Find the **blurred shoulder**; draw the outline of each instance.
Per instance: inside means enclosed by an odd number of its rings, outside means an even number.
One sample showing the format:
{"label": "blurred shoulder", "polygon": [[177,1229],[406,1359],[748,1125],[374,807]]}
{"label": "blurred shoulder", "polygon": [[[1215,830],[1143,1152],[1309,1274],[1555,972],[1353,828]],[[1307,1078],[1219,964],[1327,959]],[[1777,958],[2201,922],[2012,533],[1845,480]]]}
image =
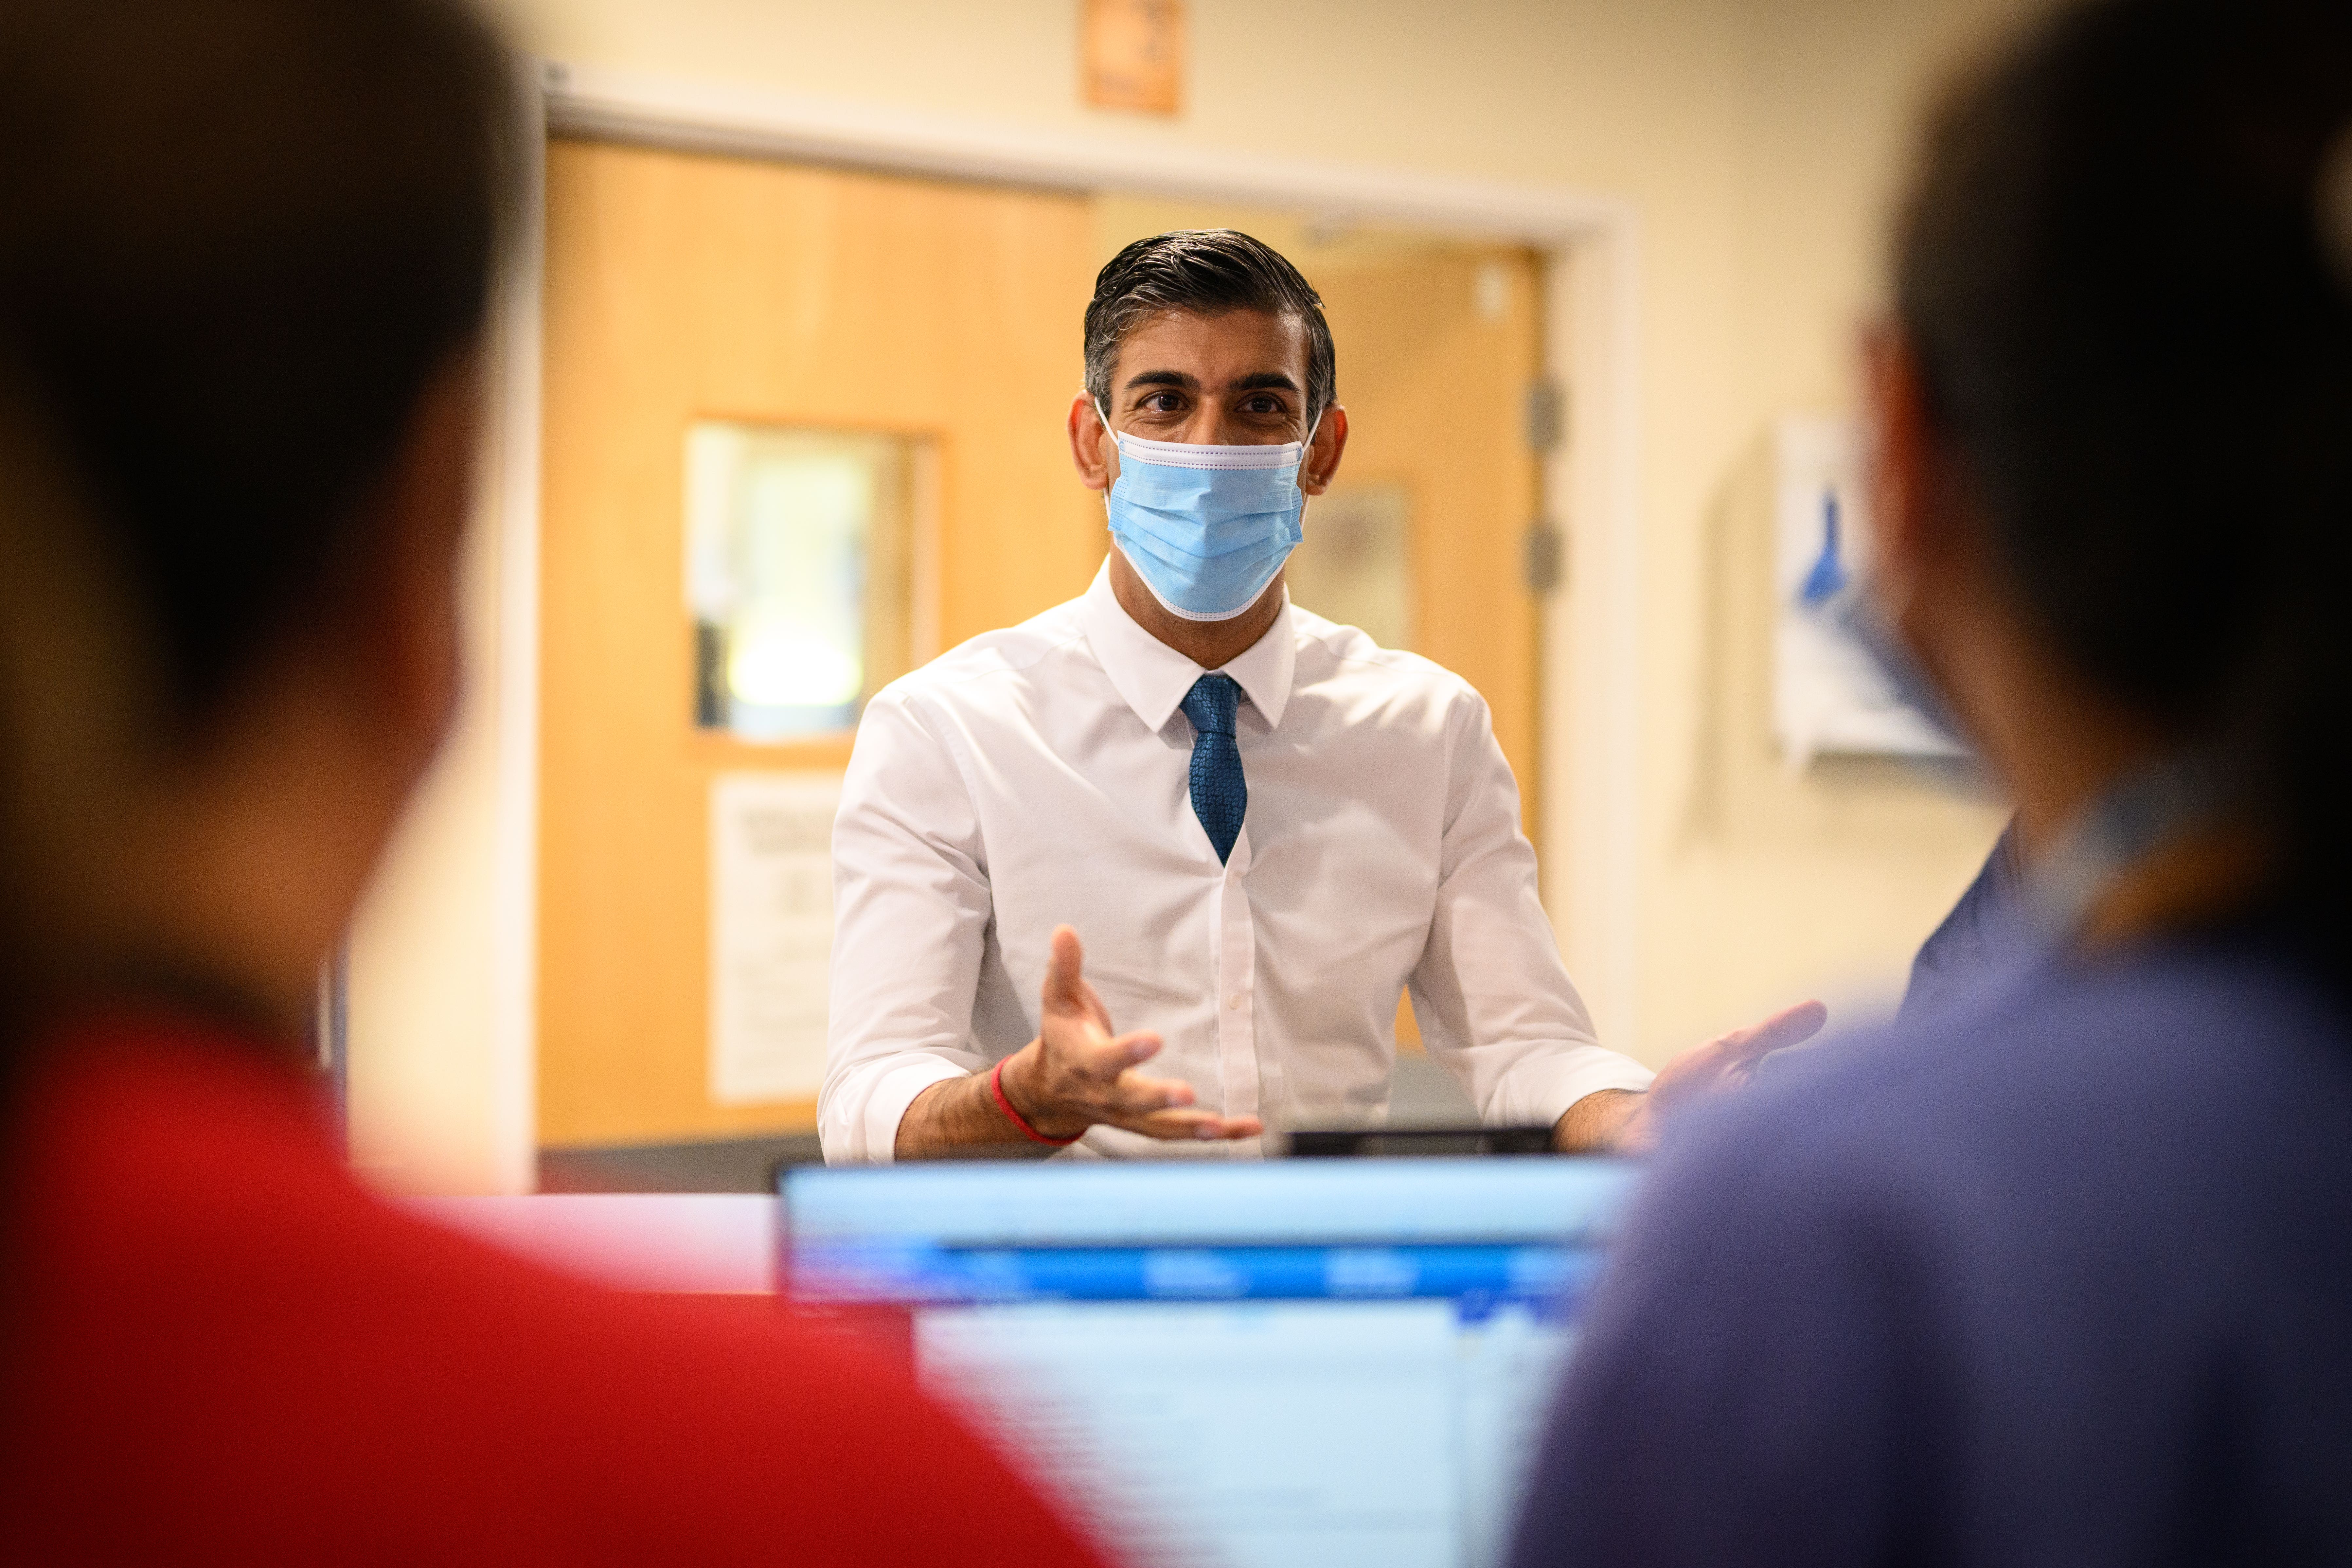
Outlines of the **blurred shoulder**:
{"label": "blurred shoulder", "polygon": [[[0,1478],[0,1513],[31,1531],[111,1542],[110,1560],[173,1560],[188,1542],[269,1541],[247,1561],[338,1561],[364,1532],[367,1561],[659,1561],[682,1552],[794,1552],[811,1563],[958,1559],[968,1520],[1010,1508],[1024,1535],[1067,1545],[1071,1539],[964,1427],[919,1392],[909,1366],[787,1314],[775,1298],[626,1295],[540,1268],[372,1194],[341,1168],[307,1087],[257,1043],[208,1026],[139,1024],[83,1032],[28,1093],[18,1249],[30,1282],[18,1305],[19,1417],[46,1435],[37,1460]],[[921,1510],[842,1509],[840,1499],[893,1496],[911,1469],[927,1477]],[[1083,1561],[1074,1545],[1046,1560]]]}
{"label": "blurred shoulder", "polygon": [[[401,1211],[377,1206],[335,1246],[342,1260],[316,1299],[318,1338],[300,1346],[246,1344],[257,1382],[268,1382],[271,1356],[329,1370],[339,1358],[366,1358],[370,1383],[402,1390],[398,1400],[339,1445],[386,1489],[425,1498],[451,1495],[471,1476],[505,1478],[508,1520],[520,1542],[558,1540],[593,1518],[600,1560],[655,1561],[681,1552],[792,1551],[797,1561],[844,1563],[957,1553],[964,1523],[985,1509],[1007,1509],[1049,1547],[1047,1561],[1077,1560],[1066,1531],[971,1434],[918,1388],[910,1367],[843,1329],[795,1317],[774,1296],[627,1294],[555,1274]],[[918,1509],[880,1510],[911,1470],[941,1481]],[[356,1319],[328,1305],[339,1295],[364,1296],[373,1305]],[[305,1427],[315,1435],[342,1423],[323,1409]]]}
{"label": "blurred shoulder", "polygon": [[2305,964],[2263,941],[2180,941],[2092,959],[2024,952],[1958,1002],[1927,1017],[1852,1034],[1764,1076],[1748,1094],[1698,1111],[1672,1131],[1659,1166],[1661,1203],[1717,1203],[1734,1191],[1755,1220],[1861,1205],[2017,1217],[2029,1227],[2090,1223],[2110,1209],[2127,1226],[2164,1225],[2164,1204],[2259,1209],[2293,1178],[2282,1149],[2341,1147],[2336,1168],[2352,1177],[2352,1034],[2340,998]]}

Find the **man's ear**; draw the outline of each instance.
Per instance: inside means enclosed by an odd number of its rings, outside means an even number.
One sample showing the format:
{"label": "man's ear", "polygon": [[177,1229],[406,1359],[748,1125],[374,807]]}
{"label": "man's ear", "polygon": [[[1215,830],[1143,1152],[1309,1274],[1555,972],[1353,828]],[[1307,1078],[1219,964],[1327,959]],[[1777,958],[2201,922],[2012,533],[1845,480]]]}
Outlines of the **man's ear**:
{"label": "man's ear", "polygon": [[1328,489],[1344,453],[1350,426],[1345,407],[1335,403],[1327,406],[1302,462],[1298,481],[1301,490],[1309,497],[1322,495]]}
{"label": "man's ear", "polygon": [[1083,482],[1089,489],[1105,490],[1116,479],[1116,460],[1113,444],[1092,397],[1083,391],[1074,395],[1066,424],[1073,459]]}
{"label": "man's ear", "polygon": [[372,596],[374,613],[362,622],[369,644],[363,654],[384,735],[406,752],[419,773],[436,752],[455,713],[461,682],[462,647],[461,589],[462,549],[477,480],[482,407],[478,346],[470,345],[444,363],[420,398],[378,504],[383,505],[382,575]]}

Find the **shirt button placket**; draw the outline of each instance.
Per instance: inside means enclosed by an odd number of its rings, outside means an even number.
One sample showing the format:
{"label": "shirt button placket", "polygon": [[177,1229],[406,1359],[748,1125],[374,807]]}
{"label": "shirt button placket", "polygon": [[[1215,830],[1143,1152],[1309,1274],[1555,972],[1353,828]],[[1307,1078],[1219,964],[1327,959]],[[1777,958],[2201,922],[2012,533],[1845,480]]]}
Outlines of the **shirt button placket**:
{"label": "shirt button placket", "polygon": [[1223,994],[1223,1005],[1217,1010],[1220,1072],[1223,1095],[1223,1115],[1232,1116],[1259,1115],[1260,1094],[1255,1039],[1254,928],[1243,879],[1250,858],[1245,826],[1224,867],[1217,898],[1217,982]]}

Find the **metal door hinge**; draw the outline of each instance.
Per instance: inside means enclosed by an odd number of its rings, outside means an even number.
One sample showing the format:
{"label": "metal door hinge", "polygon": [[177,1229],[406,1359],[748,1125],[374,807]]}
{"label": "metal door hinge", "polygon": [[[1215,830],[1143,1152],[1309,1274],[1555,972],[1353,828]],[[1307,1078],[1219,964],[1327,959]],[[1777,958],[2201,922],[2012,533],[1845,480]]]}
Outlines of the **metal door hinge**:
{"label": "metal door hinge", "polygon": [[1539,518],[1528,526],[1523,547],[1523,572],[1528,590],[1538,595],[1548,594],[1559,588],[1564,580],[1566,568],[1566,542],[1562,531],[1549,520]]}
{"label": "metal door hinge", "polygon": [[1543,379],[1531,384],[1527,390],[1525,411],[1526,437],[1530,448],[1539,453],[1549,452],[1563,444],[1567,437],[1568,402],[1564,387],[1556,380]]}

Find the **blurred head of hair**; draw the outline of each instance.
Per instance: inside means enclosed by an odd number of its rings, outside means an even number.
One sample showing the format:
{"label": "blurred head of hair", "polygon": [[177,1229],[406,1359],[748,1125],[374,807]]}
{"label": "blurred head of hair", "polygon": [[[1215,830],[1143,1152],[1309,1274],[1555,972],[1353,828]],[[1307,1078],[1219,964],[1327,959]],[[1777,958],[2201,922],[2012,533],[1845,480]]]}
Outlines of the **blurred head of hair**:
{"label": "blurred head of hair", "polygon": [[1895,310],[1936,440],[1951,453],[2017,616],[2073,676],[2145,722],[2175,752],[2209,758],[2226,774],[2240,813],[2275,837],[2274,862],[2295,890],[2334,901],[2351,864],[2352,628],[2340,578],[2352,512],[2352,8],[2330,0],[2098,0],[2058,10],[1961,81],[1929,122],[1919,174],[1896,233]]}
{"label": "blurred head of hair", "polygon": [[509,66],[494,37],[453,0],[11,0],[0,8],[0,996],[16,1039],[47,994],[108,963],[105,900],[124,817],[142,795],[197,767],[275,668],[367,632],[397,510],[382,504],[425,393],[478,339],[512,184]]}

